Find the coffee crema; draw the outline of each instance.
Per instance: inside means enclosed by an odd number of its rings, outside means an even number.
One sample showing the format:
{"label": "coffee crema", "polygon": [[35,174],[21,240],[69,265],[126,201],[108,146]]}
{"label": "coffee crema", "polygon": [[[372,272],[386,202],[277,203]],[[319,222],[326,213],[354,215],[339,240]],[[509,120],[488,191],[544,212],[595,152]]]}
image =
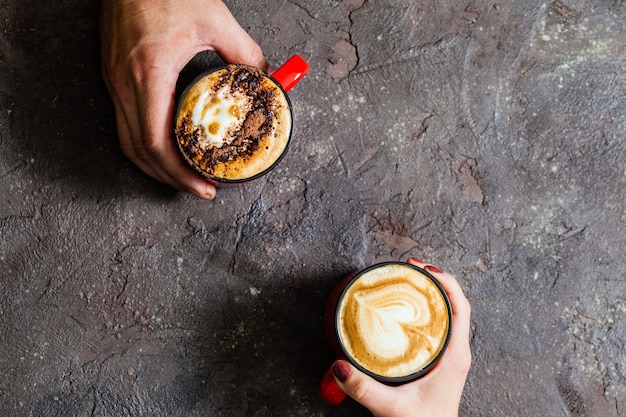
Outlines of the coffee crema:
{"label": "coffee crema", "polygon": [[346,354],[350,356],[364,369],[374,374],[388,378],[397,378],[411,375],[424,369],[436,358],[447,343],[448,331],[450,325],[448,305],[439,288],[429,277],[407,264],[390,264],[365,271],[345,291],[338,306],[337,321],[338,335]]}
{"label": "coffee crema", "polygon": [[208,74],[195,81],[182,97],[178,110],[176,119],[175,132],[179,148],[186,161],[198,172],[205,177],[219,181],[241,181],[251,179],[266,172],[282,157],[289,143],[292,127],[292,115],[289,100],[281,87],[262,70],[244,65],[230,65]]}

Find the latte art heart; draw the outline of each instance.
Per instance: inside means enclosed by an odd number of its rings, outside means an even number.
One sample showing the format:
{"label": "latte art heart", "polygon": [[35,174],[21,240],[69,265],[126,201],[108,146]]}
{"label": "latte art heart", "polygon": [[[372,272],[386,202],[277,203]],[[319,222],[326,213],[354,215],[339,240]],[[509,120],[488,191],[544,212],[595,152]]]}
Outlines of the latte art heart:
{"label": "latte art heart", "polygon": [[388,377],[405,376],[420,370],[425,366],[439,353],[445,340],[449,323],[445,300],[436,286],[428,278],[413,270],[409,273],[405,271],[392,269],[386,273],[396,273],[389,277],[373,277],[364,276],[352,285],[343,297],[339,319],[340,335],[344,346],[348,352],[360,365],[374,373]]}
{"label": "latte art heart", "polygon": [[430,322],[431,315],[427,298],[413,286],[403,283],[392,288],[388,287],[374,288],[369,291],[361,291],[355,294],[355,307],[358,312],[358,321],[363,324],[360,328],[369,330],[361,333],[360,338],[365,348],[370,352],[376,352],[381,359],[388,360],[398,360],[407,350],[414,351],[416,345],[423,342],[420,330]]}

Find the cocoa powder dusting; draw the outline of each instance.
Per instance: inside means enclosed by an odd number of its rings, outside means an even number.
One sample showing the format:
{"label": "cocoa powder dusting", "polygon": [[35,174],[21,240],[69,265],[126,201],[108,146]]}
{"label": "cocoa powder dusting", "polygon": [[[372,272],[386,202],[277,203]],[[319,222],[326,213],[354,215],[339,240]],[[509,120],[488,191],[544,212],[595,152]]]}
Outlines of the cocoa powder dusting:
{"label": "cocoa powder dusting", "polygon": [[258,135],[262,133],[261,128],[264,123],[266,119],[264,114],[259,111],[254,111],[248,116],[244,122],[242,132],[242,137],[248,137]]}

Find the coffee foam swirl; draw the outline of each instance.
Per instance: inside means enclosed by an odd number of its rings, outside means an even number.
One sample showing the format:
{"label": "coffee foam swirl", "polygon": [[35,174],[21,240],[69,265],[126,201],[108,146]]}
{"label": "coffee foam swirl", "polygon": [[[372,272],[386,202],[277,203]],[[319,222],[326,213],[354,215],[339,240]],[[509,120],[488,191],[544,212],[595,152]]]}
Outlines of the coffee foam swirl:
{"label": "coffee foam swirl", "polygon": [[204,146],[211,147],[209,146],[221,147],[232,142],[235,136],[231,133],[244,123],[245,117],[252,107],[252,98],[237,91],[231,92],[229,86],[224,86],[215,91],[204,91],[200,96],[194,106],[191,119],[193,124],[202,128],[206,139]]}
{"label": "coffee foam swirl", "polygon": [[415,269],[400,265],[389,265],[379,270],[373,270],[360,277],[347,291],[342,299],[338,321],[340,337],[346,350],[359,364],[373,373],[387,377],[399,377],[409,375],[422,369],[436,357],[445,343],[449,323],[446,303],[438,288],[432,281]]}
{"label": "coffee foam swirl", "polygon": [[178,146],[187,163],[203,176],[213,179],[230,181],[246,180],[262,173],[271,168],[281,157],[286,150],[289,142],[292,126],[292,116],[288,98],[277,83],[261,70],[243,65],[231,65],[206,75],[195,82],[182,97],[177,114],[175,130]]}

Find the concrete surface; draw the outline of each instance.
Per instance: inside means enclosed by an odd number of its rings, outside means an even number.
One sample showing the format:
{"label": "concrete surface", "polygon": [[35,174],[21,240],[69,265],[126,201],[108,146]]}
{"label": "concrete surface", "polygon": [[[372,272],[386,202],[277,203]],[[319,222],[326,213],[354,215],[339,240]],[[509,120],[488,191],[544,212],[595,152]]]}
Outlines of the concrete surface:
{"label": "concrete surface", "polygon": [[274,173],[242,189],[222,190],[213,202],[204,202],[152,181],[125,159],[118,148],[112,106],[99,75],[98,2],[16,0],[1,2],[0,73],[0,416],[367,416],[368,412],[352,401],[330,408],[317,399],[316,385],[332,358],[322,338],[321,315],[325,299],[335,282],[349,271],[380,261],[416,256],[451,271],[459,280],[473,306],[473,365],[463,396],[461,416],[626,416],[626,241],[624,229],[626,190],[626,4],[621,0],[508,1],[318,0],[228,2],[235,16],[259,43],[275,66],[297,52],[310,61],[312,72],[290,93],[297,117],[293,147]]}

